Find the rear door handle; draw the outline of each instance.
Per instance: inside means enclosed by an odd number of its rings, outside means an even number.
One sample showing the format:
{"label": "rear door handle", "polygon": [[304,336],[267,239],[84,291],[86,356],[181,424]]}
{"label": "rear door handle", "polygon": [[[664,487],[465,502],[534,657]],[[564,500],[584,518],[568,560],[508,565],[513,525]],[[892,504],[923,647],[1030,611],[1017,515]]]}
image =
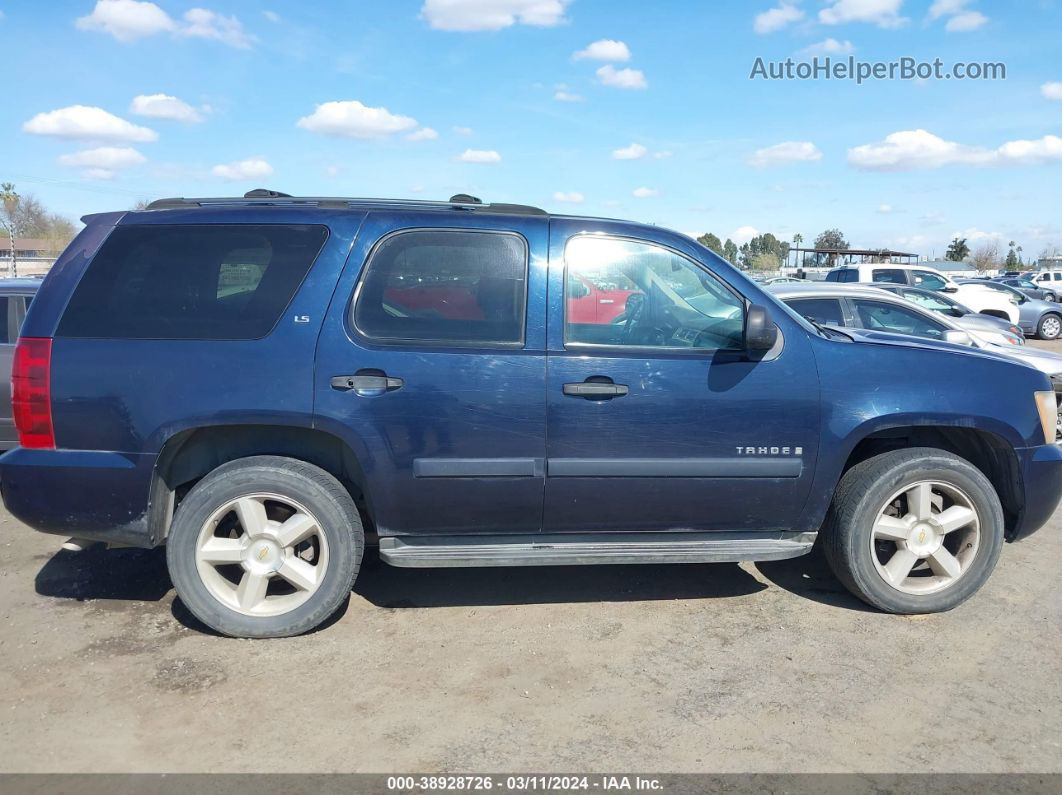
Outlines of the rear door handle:
{"label": "rear door handle", "polygon": [[626,385],[595,381],[585,381],[587,382],[563,384],[562,390],[564,395],[595,400],[602,400],[625,396],[629,393],[628,386]]}
{"label": "rear door handle", "polygon": [[381,371],[360,370],[352,375],[333,376],[330,380],[330,384],[333,389],[344,391],[352,391],[359,395],[372,395],[381,394],[399,389],[404,385],[403,379],[388,376]]}

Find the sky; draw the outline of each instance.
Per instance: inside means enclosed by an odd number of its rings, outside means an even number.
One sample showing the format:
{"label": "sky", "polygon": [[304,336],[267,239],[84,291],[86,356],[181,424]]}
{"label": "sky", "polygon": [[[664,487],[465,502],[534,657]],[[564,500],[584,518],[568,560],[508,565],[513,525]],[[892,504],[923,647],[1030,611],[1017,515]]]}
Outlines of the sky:
{"label": "sky", "polygon": [[[370,196],[443,199],[462,191],[489,201],[533,204],[554,212],[626,218],[742,242],[761,231],[809,242],[825,228],[838,227],[856,247],[887,247],[940,258],[951,238],[1020,243],[1027,258],[1062,243],[1062,0],[757,0],[738,2],[695,0],[367,0],[240,2],[235,0],[0,0],[0,39],[9,44],[0,139],[0,178],[71,218],[163,196],[237,195],[262,186],[297,195]],[[768,80],[750,77],[756,62],[802,61],[815,57],[872,62],[940,59],[946,72],[956,63],[1004,63],[1006,80]]]}

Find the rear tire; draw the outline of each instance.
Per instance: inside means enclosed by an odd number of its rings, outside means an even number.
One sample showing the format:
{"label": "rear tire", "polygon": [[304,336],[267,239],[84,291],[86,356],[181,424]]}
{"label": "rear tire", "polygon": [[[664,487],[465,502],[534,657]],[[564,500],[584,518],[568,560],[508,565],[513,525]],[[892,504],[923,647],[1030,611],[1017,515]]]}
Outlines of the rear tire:
{"label": "rear tire", "polygon": [[1003,509],[994,488],[983,473],[963,458],[935,448],[913,448],[880,454],[851,468],[840,481],[824,527],[824,549],[829,565],[840,581],[858,598],[888,613],[919,614],[950,610],[969,598],[985,583],[996,565],[1004,537]]}
{"label": "rear tire", "polygon": [[363,556],[364,534],[360,518],[351,496],[335,477],[319,468],[298,460],[275,456],[254,456],[225,463],[207,475],[187,494],[175,513],[167,543],[167,564],[178,596],[196,618],[219,633],[234,637],[262,638],[293,636],[312,630],[333,615],[349,595]]}
{"label": "rear tire", "polygon": [[1051,313],[1047,313],[1041,317],[1037,327],[1037,337],[1042,340],[1056,340],[1062,333],[1062,315]]}

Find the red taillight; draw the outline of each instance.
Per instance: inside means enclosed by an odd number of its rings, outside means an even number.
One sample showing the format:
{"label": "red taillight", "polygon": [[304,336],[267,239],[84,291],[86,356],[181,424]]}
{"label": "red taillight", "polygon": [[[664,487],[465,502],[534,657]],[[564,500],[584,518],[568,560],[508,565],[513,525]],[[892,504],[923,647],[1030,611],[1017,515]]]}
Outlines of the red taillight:
{"label": "red taillight", "polygon": [[27,448],[55,448],[55,441],[51,410],[50,369],[52,340],[48,338],[32,338],[20,337],[15,348],[12,372],[12,406],[14,422],[18,431],[20,446]]}

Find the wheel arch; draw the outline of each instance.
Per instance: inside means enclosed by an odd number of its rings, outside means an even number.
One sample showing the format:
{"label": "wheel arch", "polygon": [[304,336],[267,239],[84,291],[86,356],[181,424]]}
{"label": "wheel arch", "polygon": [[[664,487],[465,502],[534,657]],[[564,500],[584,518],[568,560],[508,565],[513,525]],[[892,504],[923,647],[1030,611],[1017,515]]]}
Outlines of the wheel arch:
{"label": "wheel arch", "polygon": [[371,526],[372,508],[366,486],[365,474],[358,457],[346,441],[323,430],[297,426],[262,424],[237,424],[194,427],[180,431],[166,440],[157,458],[151,485],[151,512],[152,536],[159,542],[166,537],[175,510],[187,492],[204,476],[226,462],[257,455],[277,455],[302,461],[314,465],[335,476],[350,494],[361,513],[367,532]]}

